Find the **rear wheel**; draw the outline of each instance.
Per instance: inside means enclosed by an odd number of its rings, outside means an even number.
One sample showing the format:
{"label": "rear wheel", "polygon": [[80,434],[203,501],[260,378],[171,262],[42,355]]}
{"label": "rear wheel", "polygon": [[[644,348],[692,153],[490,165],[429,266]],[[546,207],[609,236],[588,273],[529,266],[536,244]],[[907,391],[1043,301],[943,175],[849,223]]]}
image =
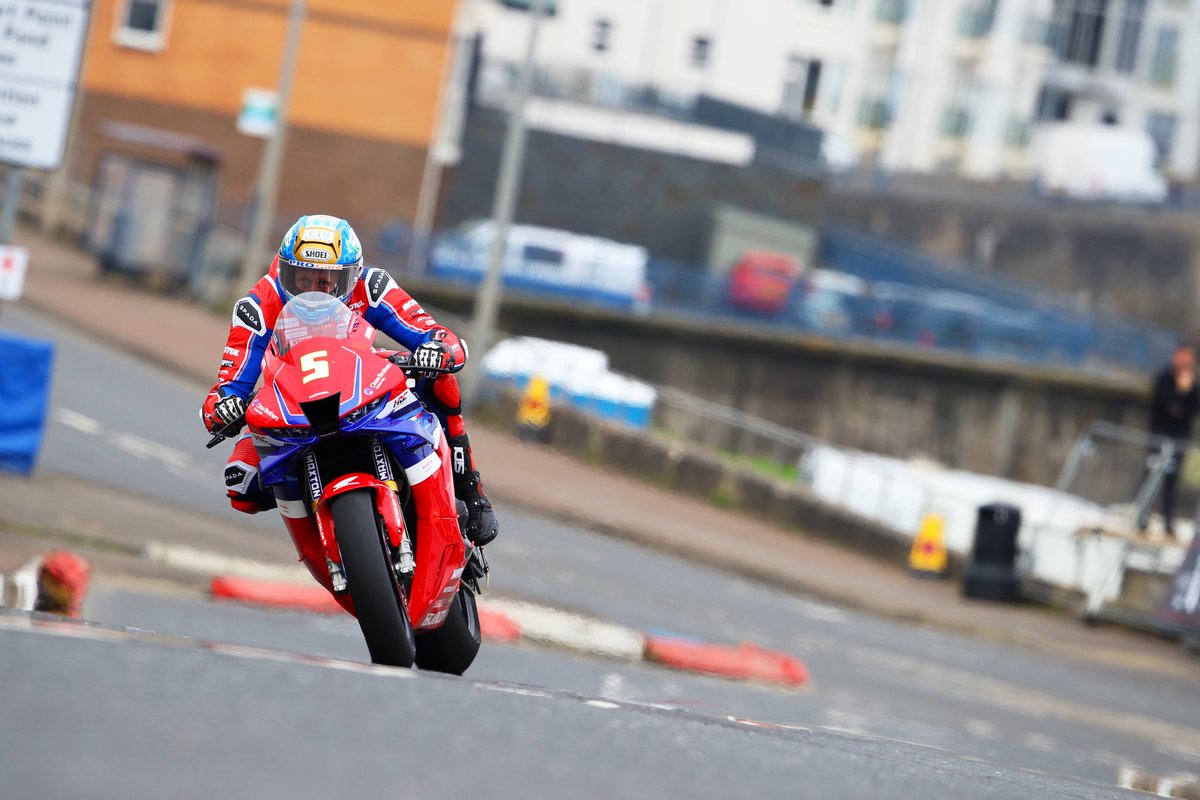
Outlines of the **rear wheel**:
{"label": "rear wheel", "polygon": [[359,624],[374,663],[411,668],[416,654],[416,644],[403,593],[395,578],[384,543],[382,529],[375,509],[373,494],[367,490],[358,490],[337,496],[330,502],[335,532],[349,589]]}
{"label": "rear wheel", "polygon": [[420,669],[460,675],[472,664],[479,650],[481,638],[478,612],[475,595],[464,583],[460,588],[451,605],[447,618],[441,627],[434,630],[417,634],[416,664]]}

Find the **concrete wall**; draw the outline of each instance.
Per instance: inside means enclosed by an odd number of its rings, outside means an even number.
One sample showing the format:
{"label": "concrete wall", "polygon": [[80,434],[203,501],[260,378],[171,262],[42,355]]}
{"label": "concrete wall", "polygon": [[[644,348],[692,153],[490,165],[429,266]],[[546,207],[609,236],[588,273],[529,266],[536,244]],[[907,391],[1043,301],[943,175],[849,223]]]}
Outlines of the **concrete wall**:
{"label": "concrete wall", "polygon": [[[555,408],[546,432],[546,444],[569,455],[614,469],[624,475],[638,477],[725,508],[737,509],[802,534],[820,537],[894,564],[904,564],[911,547],[911,537],[824,502],[802,485],[784,482],[735,464],[697,446],[606,422],[561,405]],[[480,422],[502,429],[511,430],[516,410],[516,395],[492,388],[484,392],[471,414]],[[962,558],[950,553],[949,573],[956,576],[961,570]]]}
{"label": "concrete wall", "polygon": [[[1138,379],[1098,377],[1055,370],[977,363],[965,358],[768,332],[755,332],[723,324],[634,318],[604,311],[507,298],[500,313],[499,328],[510,334],[538,336],[597,348],[609,353],[612,368],[657,384],[672,386],[722,405],[733,407],[840,445],[903,457],[922,454],[954,467],[1044,484],[1053,483],[1075,439],[1096,418],[1141,428],[1146,424],[1147,388]],[[470,291],[406,278],[406,286],[426,304],[469,315],[474,301]]]}
{"label": "concrete wall", "polygon": [[842,192],[830,195],[829,218],[852,227],[895,238],[937,256],[997,275],[1008,276],[1074,297],[1082,307],[1100,309],[1148,321],[1195,336],[1200,333],[1195,311],[1200,299],[1200,221],[1192,214],[1050,204],[1044,201],[990,203],[977,186],[974,199],[960,193],[946,200],[924,193],[920,195]]}

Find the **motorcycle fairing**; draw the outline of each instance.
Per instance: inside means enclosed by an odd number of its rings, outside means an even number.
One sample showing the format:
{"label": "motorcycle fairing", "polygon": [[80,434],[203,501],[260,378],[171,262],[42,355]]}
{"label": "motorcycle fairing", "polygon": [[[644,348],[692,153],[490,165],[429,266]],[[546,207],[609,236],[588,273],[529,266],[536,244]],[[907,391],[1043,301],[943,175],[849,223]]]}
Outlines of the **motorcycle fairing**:
{"label": "motorcycle fairing", "polygon": [[[332,592],[328,564],[341,562],[329,501],[342,491],[372,490],[391,545],[398,545],[406,529],[389,463],[377,456],[356,472],[320,475],[321,438],[315,435],[301,405],[338,395],[337,436],[378,442],[394,464],[404,471],[417,521],[411,532],[415,565],[408,601],[409,615],[416,629],[440,626],[459,587],[467,546],[459,527],[448,444],[438,420],[410,390],[406,373],[373,351],[374,328],[342,307],[320,308],[325,298],[319,298],[311,315],[301,307],[293,319],[283,312],[265,358],[263,381],[272,391],[260,391],[249,406],[246,418],[260,456],[260,481],[271,489],[302,560],[316,580]],[[353,614],[350,595],[334,594],[340,603]]]}

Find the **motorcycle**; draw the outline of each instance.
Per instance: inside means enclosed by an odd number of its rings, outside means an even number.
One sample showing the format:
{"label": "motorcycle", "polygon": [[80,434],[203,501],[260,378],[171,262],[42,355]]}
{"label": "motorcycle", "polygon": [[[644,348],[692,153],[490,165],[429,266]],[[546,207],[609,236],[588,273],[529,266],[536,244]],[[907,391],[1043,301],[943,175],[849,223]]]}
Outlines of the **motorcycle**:
{"label": "motorcycle", "polygon": [[272,493],[301,559],[311,573],[358,622],[374,663],[461,674],[472,664],[481,643],[476,596],[489,568],[481,550],[465,537],[466,509],[454,496],[449,446],[439,421],[412,392],[406,358],[374,350],[375,328],[332,295],[306,292],[291,299],[281,311],[263,361],[262,385],[248,404],[244,417],[216,433],[208,444],[210,448],[247,425],[260,458],[260,481]]}

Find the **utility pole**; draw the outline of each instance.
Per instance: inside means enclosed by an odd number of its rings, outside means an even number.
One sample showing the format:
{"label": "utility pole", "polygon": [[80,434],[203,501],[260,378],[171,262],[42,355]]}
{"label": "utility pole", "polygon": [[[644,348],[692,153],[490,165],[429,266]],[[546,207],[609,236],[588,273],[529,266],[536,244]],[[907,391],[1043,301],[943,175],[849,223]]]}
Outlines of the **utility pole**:
{"label": "utility pole", "polygon": [[3,205],[0,209],[0,245],[8,245],[12,237],[21,196],[24,173],[24,168],[18,165],[10,164],[5,175],[3,198]]}
{"label": "utility pole", "polygon": [[461,135],[467,102],[466,91],[467,75],[471,53],[471,43],[477,24],[474,20],[474,0],[466,0],[454,25],[450,41],[450,50],[441,83],[441,88],[434,129],[427,155],[420,188],[406,268],[409,273],[416,273],[422,268],[433,228],[443,169],[460,161]]}
{"label": "utility pole", "polygon": [[494,235],[484,280],[476,300],[470,344],[480,358],[485,354],[493,337],[500,297],[501,278],[508,231],[512,221],[523,160],[526,129],[524,114],[532,83],[537,38],[541,22],[550,0],[533,0],[530,8],[531,18],[529,37],[523,66],[519,79],[516,97],[510,110],[508,124],[499,172],[493,210]]}
{"label": "utility pole", "polygon": [[[14,164],[9,164],[5,177],[4,185],[3,204],[0,208],[0,245],[8,245],[12,237],[21,196],[24,173],[24,167]],[[0,299],[0,311],[4,310],[4,302]]]}
{"label": "utility pole", "polygon": [[278,102],[274,129],[266,142],[254,193],[251,227],[245,249],[239,284],[230,288],[230,293],[235,295],[255,282],[266,269],[270,259],[264,255],[274,217],[287,123],[288,110],[301,32],[305,16],[306,0],[291,0],[291,9],[277,88]]}

